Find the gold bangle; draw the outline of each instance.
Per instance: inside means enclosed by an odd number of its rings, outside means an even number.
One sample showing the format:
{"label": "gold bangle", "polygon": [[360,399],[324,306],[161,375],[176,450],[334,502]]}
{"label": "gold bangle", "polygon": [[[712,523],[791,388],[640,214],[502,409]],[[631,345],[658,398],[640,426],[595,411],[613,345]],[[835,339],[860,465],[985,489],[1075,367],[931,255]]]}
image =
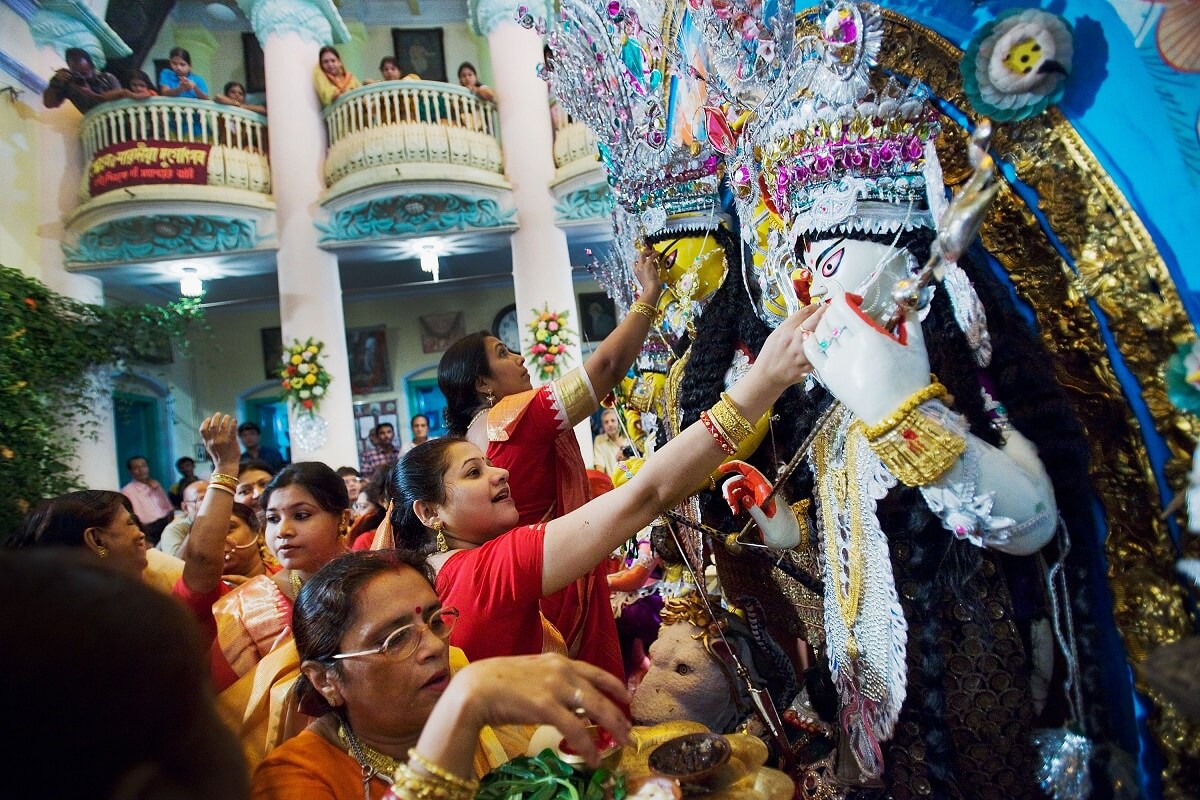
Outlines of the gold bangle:
{"label": "gold bangle", "polygon": [[238,478],[230,475],[218,472],[213,472],[209,479],[209,483],[224,486],[231,489],[235,489],[238,484]]}
{"label": "gold bangle", "polygon": [[408,755],[410,760],[434,777],[463,790],[469,791],[473,795],[480,783],[476,780],[463,778],[450,772],[421,755],[415,748],[410,748]]}
{"label": "gold bangle", "polygon": [[657,322],[658,316],[657,310],[648,303],[641,301],[636,301],[629,306],[628,314],[640,314],[646,317],[653,324]]}
{"label": "gold bangle", "polygon": [[471,800],[474,796],[478,783],[472,782],[476,788],[457,786],[434,775],[424,775],[417,772],[405,762],[397,768],[393,776],[392,794],[401,800]]}
{"label": "gold bangle", "polygon": [[889,471],[901,482],[908,486],[922,486],[934,482],[947,472],[965,451],[967,444],[965,437],[947,429],[930,417],[920,411],[920,405],[932,399],[947,396],[946,388],[937,382],[911,395],[887,420],[870,427],[860,420],[852,426],[866,436],[868,445]]}
{"label": "gold bangle", "polygon": [[896,427],[910,415],[912,411],[927,401],[934,399],[944,399],[950,396],[945,386],[934,379],[929,385],[915,392],[904,401],[890,414],[884,420],[872,425],[863,422],[863,431],[867,438],[871,440],[880,438]]}
{"label": "gold bangle", "polygon": [[221,483],[211,482],[209,485],[208,489],[215,489],[219,491],[227,493],[232,497],[236,496],[236,493],[234,489]]}
{"label": "gold bangle", "polygon": [[745,440],[754,435],[755,428],[734,403],[727,393],[722,393],[719,401],[710,409],[710,413],[732,442],[739,446]]}

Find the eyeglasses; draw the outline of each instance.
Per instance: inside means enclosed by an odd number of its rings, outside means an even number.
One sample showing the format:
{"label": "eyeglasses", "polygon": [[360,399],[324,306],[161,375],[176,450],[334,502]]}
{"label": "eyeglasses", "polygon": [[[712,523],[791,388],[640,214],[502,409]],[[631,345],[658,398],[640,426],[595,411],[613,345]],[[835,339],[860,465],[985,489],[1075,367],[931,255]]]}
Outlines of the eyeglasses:
{"label": "eyeglasses", "polygon": [[455,625],[459,616],[459,611],[454,608],[441,608],[431,612],[422,623],[410,623],[392,631],[378,647],[350,653],[335,654],[330,658],[339,660],[377,654],[384,654],[399,660],[407,659],[415,653],[423,637],[423,627],[427,629],[438,638],[444,640],[449,636]]}

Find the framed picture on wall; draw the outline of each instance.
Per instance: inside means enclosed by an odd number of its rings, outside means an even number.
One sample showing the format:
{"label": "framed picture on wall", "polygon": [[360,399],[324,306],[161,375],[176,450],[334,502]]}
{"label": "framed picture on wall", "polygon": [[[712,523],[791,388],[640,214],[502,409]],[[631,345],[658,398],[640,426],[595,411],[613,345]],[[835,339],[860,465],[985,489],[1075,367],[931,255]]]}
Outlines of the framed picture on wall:
{"label": "framed picture on wall", "polygon": [[243,54],[246,78],[245,89],[248,94],[266,92],[264,53],[256,35],[252,33],[242,33]]}
{"label": "framed picture on wall", "polygon": [[419,325],[421,336],[423,353],[431,353],[443,351],[456,341],[465,335],[464,312],[460,311],[426,315],[419,317]]}
{"label": "framed picture on wall", "polygon": [[392,28],[394,50],[402,75],[414,73],[424,80],[447,82],[447,73],[443,43],[443,32],[441,28],[421,29]]}
{"label": "framed picture on wall", "polygon": [[609,296],[601,291],[595,293],[583,293],[578,296],[578,305],[580,313],[580,328],[583,340],[590,342],[600,342],[614,330],[617,324],[615,304]]}
{"label": "framed picture on wall", "polygon": [[385,401],[357,402],[353,404],[358,452],[360,457],[367,448],[375,446],[370,440],[372,432],[377,425],[384,423],[391,424],[398,435],[402,429],[399,422],[398,411],[398,402],[394,400],[383,400]]}
{"label": "framed picture on wall", "polygon": [[277,327],[260,329],[265,380],[278,380],[280,371],[282,367],[282,354],[283,350],[281,328]]}
{"label": "framed picture on wall", "polygon": [[392,390],[386,335],[386,328],[382,326],[365,328],[347,329],[347,352],[349,360],[350,381],[352,394],[367,394]]}

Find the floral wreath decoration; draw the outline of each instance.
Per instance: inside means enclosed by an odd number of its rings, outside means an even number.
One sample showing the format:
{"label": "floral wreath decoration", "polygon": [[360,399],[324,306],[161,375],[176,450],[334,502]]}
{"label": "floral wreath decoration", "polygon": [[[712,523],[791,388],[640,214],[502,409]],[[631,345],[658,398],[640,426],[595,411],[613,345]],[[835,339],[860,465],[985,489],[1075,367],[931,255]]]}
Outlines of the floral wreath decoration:
{"label": "floral wreath decoration", "polygon": [[527,325],[532,335],[533,343],[525,355],[530,365],[535,368],[538,377],[542,382],[554,380],[559,374],[566,360],[570,358],[568,350],[574,343],[568,325],[569,312],[565,311],[560,312],[550,311],[546,305],[542,310],[532,309],[535,318]]}
{"label": "floral wreath decoration", "polygon": [[282,357],[283,366],[279,373],[285,399],[300,413],[314,414],[332,379],[331,375],[319,362],[324,344],[309,337],[303,344],[297,339],[284,353]]}
{"label": "floral wreath decoration", "polygon": [[1070,23],[1061,16],[1034,8],[1007,10],[983,26],[969,44],[960,63],[965,93],[976,111],[998,122],[1017,121],[1037,115],[1061,100],[1064,95],[1074,53],[1073,32]]}

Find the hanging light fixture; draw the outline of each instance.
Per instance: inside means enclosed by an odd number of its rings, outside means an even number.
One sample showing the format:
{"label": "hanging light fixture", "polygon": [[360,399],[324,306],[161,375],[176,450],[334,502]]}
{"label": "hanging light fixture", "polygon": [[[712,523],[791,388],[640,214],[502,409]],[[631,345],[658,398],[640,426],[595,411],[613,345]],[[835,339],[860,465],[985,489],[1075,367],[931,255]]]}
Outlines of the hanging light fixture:
{"label": "hanging light fixture", "polygon": [[181,271],[180,288],[180,292],[182,296],[191,298],[200,297],[204,294],[204,286],[203,282],[199,276],[199,270],[194,267],[183,267]]}
{"label": "hanging light fixture", "polygon": [[413,249],[419,257],[421,270],[433,276],[434,283],[440,282],[440,265],[439,256],[445,252],[445,248],[441,241],[433,239],[413,241]]}

